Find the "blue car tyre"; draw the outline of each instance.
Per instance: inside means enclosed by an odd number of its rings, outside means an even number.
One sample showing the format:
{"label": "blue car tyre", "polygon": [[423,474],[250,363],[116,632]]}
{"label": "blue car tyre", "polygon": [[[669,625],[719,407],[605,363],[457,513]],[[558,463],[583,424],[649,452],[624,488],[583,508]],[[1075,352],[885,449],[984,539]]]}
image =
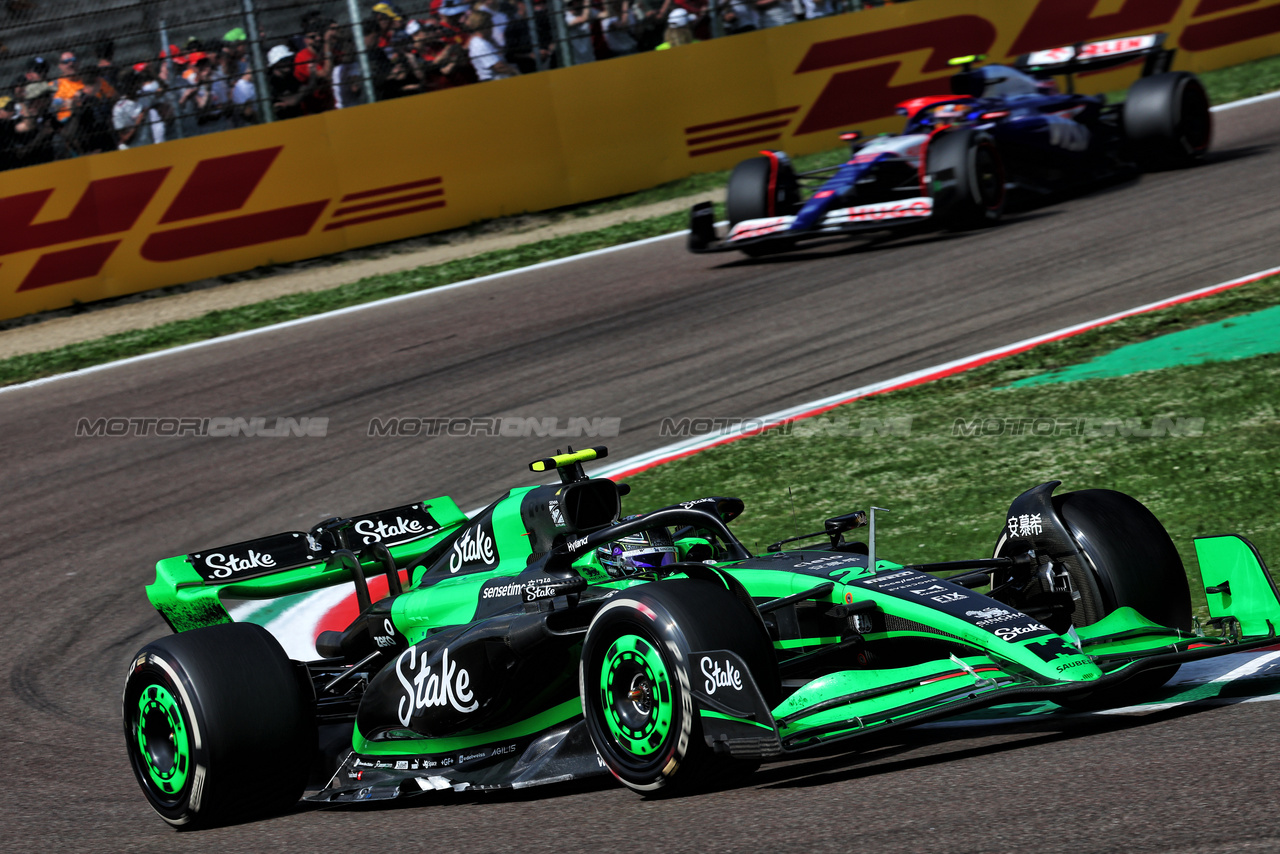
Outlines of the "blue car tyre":
{"label": "blue car tyre", "polygon": [[1208,96],[1198,78],[1189,72],[1169,72],[1139,79],[1130,89],[1123,108],[1123,129],[1134,159],[1143,169],[1152,170],[1188,167],[1201,159],[1210,147],[1212,125]]}
{"label": "blue car tyre", "polygon": [[926,148],[926,186],[933,200],[935,220],[950,230],[966,230],[995,224],[1002,217],[1006,197],[1004,168],[998,148],[990,135],[972,128],[940,131],[930,139]]}

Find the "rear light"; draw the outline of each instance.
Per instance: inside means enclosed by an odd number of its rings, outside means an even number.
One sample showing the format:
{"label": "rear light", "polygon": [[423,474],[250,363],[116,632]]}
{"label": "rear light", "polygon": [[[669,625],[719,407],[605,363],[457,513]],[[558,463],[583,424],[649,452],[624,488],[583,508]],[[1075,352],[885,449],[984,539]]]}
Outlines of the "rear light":
{"label": "rear light", "polygon": [[1009,111],[993,111],[991,112],[983,113],[980,118],[985,121],[995,120],[1004,118],[1010,115]]}
{"label": "rear light", "polygon": [[862,133],[859,131],[850,131],[839,134],[840,140],[847,142],[852,142],[862,138]]}

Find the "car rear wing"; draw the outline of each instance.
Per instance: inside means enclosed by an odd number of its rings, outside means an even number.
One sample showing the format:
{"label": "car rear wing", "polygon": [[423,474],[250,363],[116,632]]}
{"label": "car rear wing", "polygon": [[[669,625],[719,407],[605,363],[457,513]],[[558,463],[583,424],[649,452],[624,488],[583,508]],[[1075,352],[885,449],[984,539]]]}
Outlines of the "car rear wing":
{"label": "car rear wing", "polygon": [[1018,57],[1013,65],[1035,76],[1044,77],[1099,71],[1120,66],[1145,58],[1142,77],[1169,70],[1175,51],[1163,49],[1167,36],[1163,33],[1157,33],[1086,42],[1028,53]]}
{"label": "car rear wing", "polygon": [[363,606],[368,604],[366,575],[386,573],[391,591],[400,589],[399,571],[422,559],[468,521],[452,499],[446,497],[396,507],[358,516],[325,520],[307,532],[291,531],[163,559],[156,564],[156,581],[146,587],[148,597],[175,633],[232,620],[222,602],[223,596],[234,599],[271,599],[354,581]]}

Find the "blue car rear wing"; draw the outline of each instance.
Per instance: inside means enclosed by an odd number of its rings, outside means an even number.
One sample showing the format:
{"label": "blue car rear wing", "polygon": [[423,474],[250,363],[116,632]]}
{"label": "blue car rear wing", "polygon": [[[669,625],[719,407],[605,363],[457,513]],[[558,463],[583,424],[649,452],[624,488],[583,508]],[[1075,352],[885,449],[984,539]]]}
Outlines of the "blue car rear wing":
{"label": "blue car rear wing", "polygon": [[1175,51],[1163,49],[1167,34],[1157,33],[1087,42],[1032,52],[1018,57],[1012,65],[1037,77],[1068,76],[1087,71],[1092,72],[1120,66],[1145,58],[1142,76],[1148,76],[1169,70]]}

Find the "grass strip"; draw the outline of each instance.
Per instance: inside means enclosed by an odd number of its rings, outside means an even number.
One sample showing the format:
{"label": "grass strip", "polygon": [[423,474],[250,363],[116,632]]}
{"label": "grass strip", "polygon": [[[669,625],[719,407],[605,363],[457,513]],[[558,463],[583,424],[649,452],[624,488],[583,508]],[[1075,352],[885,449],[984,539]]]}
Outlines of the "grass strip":
{"label": "grass strip", "polygon": [[[1280,302],[1280,276],[1203,300],[1137,317],[927,385],[866,398],[816,417],[666,464],[630,478],[627,512],[642,512],[699,495],[730,495],[744,499],[748,510],[733,527],[753,551],[784,537],[820,529],[823,518],[876,504],[892,509],[878,523],[878,552],[902,563],[988,556],[1002,528],[1010,501],[1023,490],[1047,480],[1063,480],[1059,492],[1089,488],[1116,488],[1145,502],[1167,527],[1192,577],[1192,590],[1203,617],[1204,602],[1190,538],[1201,534],[1241,533],[1280,566],[1280,514],[1273,513],[1280,462],[1280,407],[1273,392],[1280,380],[1280,354],[1173,368],[1121,377],[1013,389],[1000,387],[1007,379],[1086,359],[1097,352]],[[1055,431],[1043,436],[1028,428],[1026,419],[1051,419]],[[1003,424],[999,432],[967,429],[976,420]],[[1144,435],[1164,417],[1172,428],[1161,435]]]}

